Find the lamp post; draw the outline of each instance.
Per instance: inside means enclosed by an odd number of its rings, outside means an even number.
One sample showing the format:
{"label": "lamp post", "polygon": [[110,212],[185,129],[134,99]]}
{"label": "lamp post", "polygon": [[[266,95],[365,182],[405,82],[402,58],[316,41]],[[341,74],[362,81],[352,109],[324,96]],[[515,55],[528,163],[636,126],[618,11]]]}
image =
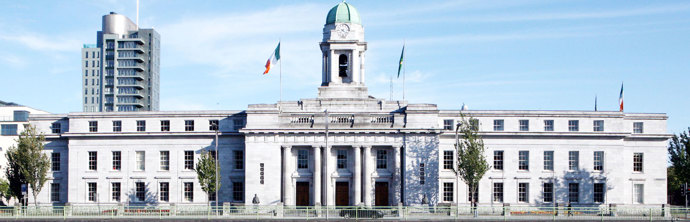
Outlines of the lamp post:
{"label": "lamp post", "polygon": [[219,182],[218,157],[218,143],[219,125],[217,121],[213,123],[215,131],[215,152],[214,156],[215,170],[215,197],[216,213],[218,216],[218,211],[219,203],[218,205],[219,199],[218,193],[219,187]]}

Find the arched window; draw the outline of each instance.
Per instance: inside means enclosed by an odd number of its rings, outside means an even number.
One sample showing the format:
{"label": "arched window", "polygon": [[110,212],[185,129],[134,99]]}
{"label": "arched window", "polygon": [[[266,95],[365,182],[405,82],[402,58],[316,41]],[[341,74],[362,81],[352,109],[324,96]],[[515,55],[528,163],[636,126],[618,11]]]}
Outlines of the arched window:
{"label": "arched window", "polygon": [[339,76],[342,77],[347,77],[348,61],[347,55],[343,54],[342,53],[339,57]]}

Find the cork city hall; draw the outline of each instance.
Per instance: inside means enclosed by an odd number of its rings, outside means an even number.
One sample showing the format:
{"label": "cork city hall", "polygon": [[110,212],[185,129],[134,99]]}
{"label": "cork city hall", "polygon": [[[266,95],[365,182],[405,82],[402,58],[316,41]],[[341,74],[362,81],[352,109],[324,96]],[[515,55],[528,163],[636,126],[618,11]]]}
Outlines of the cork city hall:
{"label": "cork city hall", "polygon": [[[345,206],[404,208],[418,206],[470,206],[468,187],[456,174],[455,126],[464,118],[473,117],[486,146],[485,157],[491,166],[480,182],[477,198],[479,207],[531,207],[566,206],[581,207],[630,206],[662,209],[666,202],[666,147],[668,138],[665,114],[604,111],[441,110],[434,104],[376,98],[369,95],[366,83],[366,49],[364,22],[351,4],[342,2],[328,12],[323,29],[323,39],[319,44],[322,54],[321,83],[315,97],[269,104],[249,104],[246,110],[216,111],[79,112],[64,114],[31,114],[29,121],[47,136],[45,148],[53,163],[48,182],[37,198],[39,204],[78,206],[176,206],[210,205],[269,207],[307,206],[314,208]],[[220,186],[218,196],[206,194],[201,188],[194,168],[202,151],[214,151],[217,143],[220,168]]]}

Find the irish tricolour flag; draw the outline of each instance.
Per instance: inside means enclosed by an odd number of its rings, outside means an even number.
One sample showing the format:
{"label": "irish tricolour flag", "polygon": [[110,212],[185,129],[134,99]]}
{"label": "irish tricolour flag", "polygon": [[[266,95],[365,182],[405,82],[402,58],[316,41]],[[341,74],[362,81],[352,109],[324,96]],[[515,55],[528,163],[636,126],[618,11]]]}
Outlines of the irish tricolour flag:
{"label": "irish tricolour flag", "polygon": [[277,47],[276,47],[274,51],[270,57],[267,61],[265,67],[266,68],[263,74],[267,74],[270,70],[280,59],[280,41]]}

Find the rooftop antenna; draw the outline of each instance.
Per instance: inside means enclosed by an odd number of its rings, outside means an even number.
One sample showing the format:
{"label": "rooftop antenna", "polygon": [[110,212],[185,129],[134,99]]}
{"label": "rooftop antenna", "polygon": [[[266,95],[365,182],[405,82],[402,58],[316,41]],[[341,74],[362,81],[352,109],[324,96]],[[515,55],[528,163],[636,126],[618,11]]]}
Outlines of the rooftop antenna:
{"label": "rooftop antenna", "polygon": [[139,23],[139,0],[136,0],[136,23],[138,29]]}

